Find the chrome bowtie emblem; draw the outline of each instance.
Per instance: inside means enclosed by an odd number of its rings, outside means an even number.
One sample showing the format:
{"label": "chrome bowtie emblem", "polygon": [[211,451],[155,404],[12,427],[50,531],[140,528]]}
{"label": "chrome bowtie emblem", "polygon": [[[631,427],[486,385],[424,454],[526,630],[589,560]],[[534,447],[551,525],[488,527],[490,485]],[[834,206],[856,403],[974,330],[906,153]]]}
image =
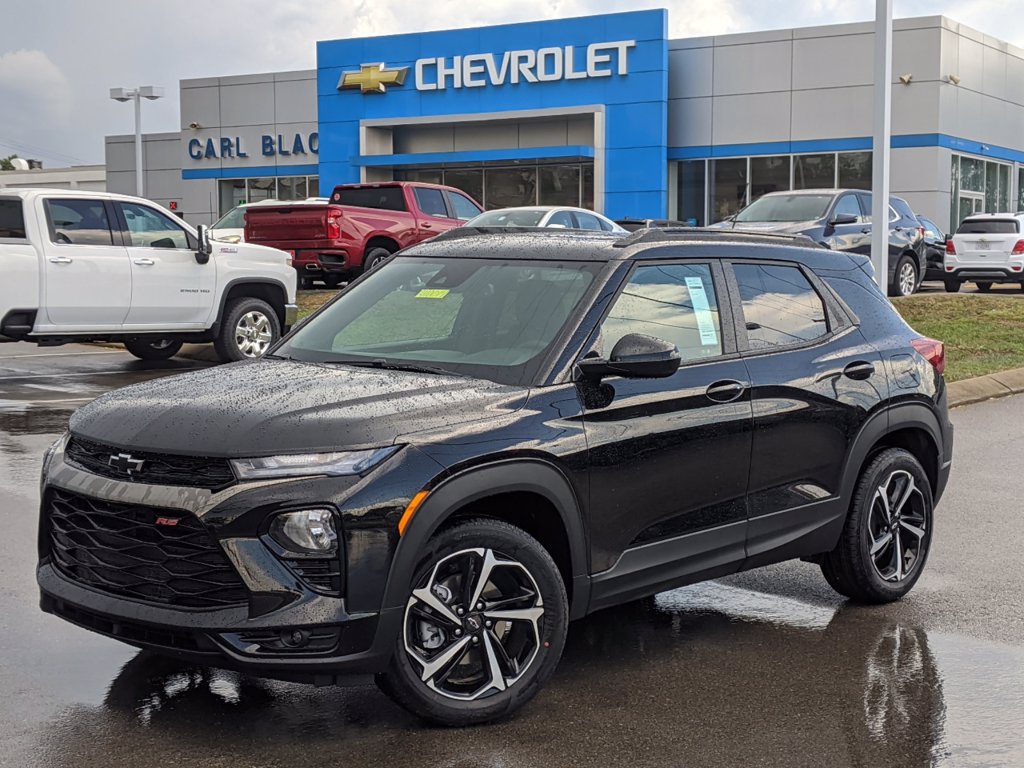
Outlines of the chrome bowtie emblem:
{"label": "chrome bowtie emblem", "polygon": [[133,473],[140,472],[144,465],[144,460],[133,458],[130,454],[120,453],[109,456],[108,465],[131,476]]}

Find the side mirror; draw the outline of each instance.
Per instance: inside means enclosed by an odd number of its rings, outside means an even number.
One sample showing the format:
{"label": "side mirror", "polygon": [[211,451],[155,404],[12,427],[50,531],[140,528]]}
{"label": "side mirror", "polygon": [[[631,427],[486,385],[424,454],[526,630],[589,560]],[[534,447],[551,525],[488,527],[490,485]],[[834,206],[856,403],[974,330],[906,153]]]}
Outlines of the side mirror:
{"label": "side mirror", "polygon": [[857,216],[850,214],[837,214],[828,222],[829,226],[833,226],[855,224],[857,223]]}
{"label": "side mirror", "polygon": [[608,359],[594,358],[585,358],[579,361],[577,365],[586,378],[598,380],[606,375],[616,375],[628,378],[664,378],[673,375],[679,368],[682,359],[675,344],[661,339],[641,334],[627,334],[616,343]]}
{"label": "side mirror", "polygon": [[209,228],[205,225],[200,224],[197,228],[198,247],[195,253],[196,262],[200,264],[205,264],[209,262],[212,251],[212,247],[209,232]]}

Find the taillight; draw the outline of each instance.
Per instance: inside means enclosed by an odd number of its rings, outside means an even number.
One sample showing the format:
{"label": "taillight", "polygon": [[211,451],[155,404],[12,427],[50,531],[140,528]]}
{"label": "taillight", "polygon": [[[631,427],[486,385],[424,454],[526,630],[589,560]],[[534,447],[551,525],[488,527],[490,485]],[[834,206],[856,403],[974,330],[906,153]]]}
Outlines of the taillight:
{"label": "taillight", "polygon": [[953,240],[951,238],[946,241],[945,246],[945,253],[952,255],[956,255],[956,251]]}
{"label": "taillight", "polygon": [[922,337],[911,340],[911,346],[928,361],[939,374],[944,373],[945,367],[945,356],[944,343],[937,340],[925,337]]}
{"label": "taillight", "polygon": [[327,235],[328,239],[339,239],[341,235],[340,220],[334,216],[329,215],[327,219]]}
{"label": "taillight", "polygon": [[1021,239],[1016,242],[1011,252],[1011,255],[1024,255],[1024,239]]}

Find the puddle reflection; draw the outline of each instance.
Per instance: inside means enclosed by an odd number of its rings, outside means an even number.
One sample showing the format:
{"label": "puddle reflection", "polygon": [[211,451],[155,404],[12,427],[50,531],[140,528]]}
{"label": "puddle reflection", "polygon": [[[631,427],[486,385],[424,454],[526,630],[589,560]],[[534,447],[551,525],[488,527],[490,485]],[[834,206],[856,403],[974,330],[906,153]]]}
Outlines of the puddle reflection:
{"label": "puddle reflection", "polygon": [[[41,735],[43,765],[108,765],[108,750],[135,744],[137,765],[207,765],[218,755],[260,764],[321,765],[326,753],[339,765],[557,766],[564,765],[704,765],[857,766],[1004,765],[1016,748],[1011,733],[985,732],[986,711],[973,710],[981,729],[961,728],[957,744],[948,738],[944,675],[956,675],[957,669],[941,669],[926,632],[857,606],[830,608],[711,582],[595,614],[573,625],[563,661],[554,681],[517,719],[481,728],[452,730],[424,727],[371,688],[322,689],[254,679],[232,672],[202,669],[140,652],[118,672],[101,707],[73,707]],[[989,700],[990,708],[1021,707],[1019,686],[1015,701]]]}

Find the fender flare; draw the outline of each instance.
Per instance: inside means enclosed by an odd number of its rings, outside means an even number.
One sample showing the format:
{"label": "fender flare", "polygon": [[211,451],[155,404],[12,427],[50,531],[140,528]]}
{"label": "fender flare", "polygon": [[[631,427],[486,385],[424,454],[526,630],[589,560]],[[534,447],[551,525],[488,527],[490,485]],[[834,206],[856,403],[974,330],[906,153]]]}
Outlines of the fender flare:
{"label": "fender flare", "polygon": [[920,429],[929,435],[937,451],[936,461],[941,465],[943,440],[942,433],[937,416],[931,409],[921,403],[906,403],[892,406],[872,415],[861,428],[847,456],[844,467],[841,497],[847,505],[852,498],[854,489],[859,477],[859,471],[874,445],[886,435],[908,428]]}
{"label": "fender flare", "polygon": [[587,541],[579,504],[572,488],[564,474],[549,462],[537,459],[513,459],[472,468],[448,478],[431,491],[417,511],[404,535],[399,539],[386,582],[382,606],[385,611],[404,607],[413,574],[428,540],[456,509],[482,498],[508,492],[531,492],[546,498],[556,508],[566,533],[569,547],[572,594],[569,618],[578,618],[585,613],[589,600],[590,586],[588,572]]}
{"label": "fender flare", "polygon": [[[217,313],[209,329],[214,337],[219,337],[228,295],[235,286],[252,284],[267,285],[280,289],[283,299],[281,304],[282,318],[285,307],[288,302],[288,292],[285,284],[275,279],[263,277],[239,277],[231,280],[223,286],[218,301]],[[284,323],[282,319],[282,332]]]}

